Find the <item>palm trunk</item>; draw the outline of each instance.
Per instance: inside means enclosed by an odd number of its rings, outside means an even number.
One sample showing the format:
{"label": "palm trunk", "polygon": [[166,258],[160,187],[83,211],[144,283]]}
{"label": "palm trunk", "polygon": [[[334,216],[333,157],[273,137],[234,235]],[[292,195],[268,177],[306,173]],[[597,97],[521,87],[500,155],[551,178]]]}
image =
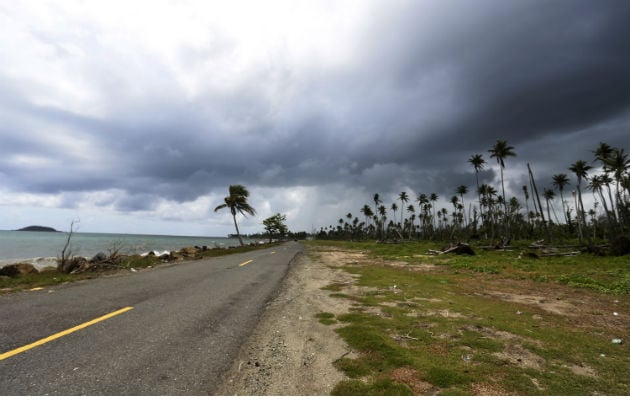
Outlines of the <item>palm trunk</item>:
{"label": "palm trunk", "polygon": [[563,190],[560,190],[560,193],[561,201],[563,216],[564,214],[565,225],[568,225],[567,213],[565,207],[565,203],[563,197]]}
{"label": "palm trunk", "polygon": [[244,246],[244,244],[240,235],[240,233],[236,220],[236,214],[234,211],[232,212],[234,224],[236,229],[237,235],[239,241],[241,246]]}

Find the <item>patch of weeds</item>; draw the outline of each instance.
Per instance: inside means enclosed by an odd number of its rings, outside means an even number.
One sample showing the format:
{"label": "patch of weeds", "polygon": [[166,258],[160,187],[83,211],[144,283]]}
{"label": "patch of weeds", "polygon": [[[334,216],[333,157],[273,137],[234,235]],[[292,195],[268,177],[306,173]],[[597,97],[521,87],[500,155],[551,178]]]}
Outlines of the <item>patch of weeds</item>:
{"label": "patch of weeds", "polygon": [[460,340],[461,344],[472,348],[476,350],[481,349],[485,350],[489,352],[500,352],[505,346],[501,343],[486,337],[480,336],[477,332],[471,331],[465,331],[462,338]]}
{"label": "patch of weeds", "polygon": [[360,395],[377,396],[409,396],[414,394],[409,387],[403,384],[396,383],[389,379],[379,379],[371,383],[367,383],[357,380],[348,380],[338,383],[332,391],[330,395],[337,396],[356,396]]}
{"label": "patch of weeds", "polygon": [[470,378],[452,369],[448,369],[439,367],[433,367],[428,370],[426,374],[426,380],[432,384],[439,387],[444,388],[467,383],[470,381]]}
{"label": "patch of weeds", "polygon": [[332,283],[330,284],[325,286],[320,289],[325,290],[337,292],[341,291],[343,288],[348,286],[348,284],[346,283]]}
{"label": "patch of weeds", "polygon": [[76,275],[62,273],[55,271],[47,271],[38,273],[20,276],[13,278],[0,280],[0,288],[9,288],[13,290],[24,290],[39,287],[43,287],[55,285],[63,283],[91,279],[92,279],[98,275],[95,273],[76,274]]}
{"label": "patch of weeds", "polygon": [[316,318],[318,318],[319,322],[325,325],[330,325],[338,323],[335,319],[335,315],[331,313],[326,312],[322,312],[315,315]]}
{"label": "patch of weeds", "polygon": [[364,324],[353,324],[336,330],[347,343],[354,348],[366,354],[362,359],[374,372],[381,372],[392,367],[400,367],[413,364],[413,359],[407,351],[396,344],[393,339],[381,330],[377,328],[371,328]]}
{"label": "patch of weeds", "polygon": [[372,370],[362,359],[351,359],[343,358],[335,361],[333,365],[338,369],[346,374],[350,378],[358,378],[372,374]]}

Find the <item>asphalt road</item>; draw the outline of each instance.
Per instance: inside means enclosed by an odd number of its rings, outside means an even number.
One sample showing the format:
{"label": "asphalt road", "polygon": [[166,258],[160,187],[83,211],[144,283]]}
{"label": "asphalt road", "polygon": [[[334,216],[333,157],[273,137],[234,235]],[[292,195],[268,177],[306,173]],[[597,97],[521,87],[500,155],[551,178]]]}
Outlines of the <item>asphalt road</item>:
{"label": "asphalt road", "polygon": [[[219,382],[221,375],[231,364],[240,346],[253,330],[264,307],[277,291],[288,270],[290,262],[302,248],[299,243],[291,242],[281,246],[234,255],[160,267],[129,274],[106,277],[47,288],[42,290],[0,296],[0,359],[0,383],[0,395],[211,395]],[[51,336],[55,339],[10,356],[13,351]],[[119,310],[119,314],[81,328],[82,324]],[[78,326],[76,331],[56,338],[52,336]]]}

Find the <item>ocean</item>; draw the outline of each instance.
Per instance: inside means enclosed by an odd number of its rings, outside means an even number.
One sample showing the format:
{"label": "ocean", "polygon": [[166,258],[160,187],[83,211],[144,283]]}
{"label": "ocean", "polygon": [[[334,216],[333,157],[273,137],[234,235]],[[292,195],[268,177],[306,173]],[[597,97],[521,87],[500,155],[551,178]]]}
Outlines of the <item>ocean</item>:
{"label": "ocean", "polygon": [[[238,239],[219,237],[200,237],[127,234],[95,233],[73,232],[70,247],[73,255],[90,258],[100,252],[108,254],[110,250],[119,249],[119,253],[126,254],[140,254],[152,251],[160,252],[178,250],[185,247],[193,246],[224,247],[235,246],[239,244]],[[0,230],[0,266],[20,261],[29,262],[39,268],[46,265],[54,265],[54,258],[59,256],[67,240],[67,233],[57,232],[6,231]],[[243,238],[246,244],[256,241]]]}

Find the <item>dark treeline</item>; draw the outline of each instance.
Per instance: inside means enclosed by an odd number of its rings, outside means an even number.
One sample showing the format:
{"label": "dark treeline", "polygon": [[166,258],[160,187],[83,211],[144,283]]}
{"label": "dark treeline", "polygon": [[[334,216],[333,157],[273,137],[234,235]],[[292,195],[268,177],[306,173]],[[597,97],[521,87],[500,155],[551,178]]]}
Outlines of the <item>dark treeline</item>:
{"label": "dark treeline", "polygon": [[[624,150],[602,143],[593,151],[594,157],[592,161],[578,160],[553,176],[551,182],[537,182],[531,167],[527,164],[529,183],[523,186],[521,195],[506,198],[504,176],[506,160],[517,155],[512,147],[504,140],[498,140],[488,152],[490,157],[496,161],[500,170],[501,186],[497,188],[479,181],[479,173],[488,165],[482,154],[474,154],[467,160],[475,173],[474,200],[467,200],[464,196],[471,191],[467,185],[461,185],[455,188],[449,199],[450,207],[437,209],[436,204],[441,197],[435,193],[419,193],[415,199],[403,191],[389,204],[385,204],[378,193],[355,214],[349,212],[338,220],[337,224],[321,228],[316,236],[320,239],[373,240],[417,240],[421,239],[454,241],[474,239],[487,240],[494,244],[508,243],[513,239],[546,239],[548,243],[574,238],[585,244],[612,239],[630,232],[630,160]],[[594,197],[593,206],[585,210],[583,198],[589,191]]]}

